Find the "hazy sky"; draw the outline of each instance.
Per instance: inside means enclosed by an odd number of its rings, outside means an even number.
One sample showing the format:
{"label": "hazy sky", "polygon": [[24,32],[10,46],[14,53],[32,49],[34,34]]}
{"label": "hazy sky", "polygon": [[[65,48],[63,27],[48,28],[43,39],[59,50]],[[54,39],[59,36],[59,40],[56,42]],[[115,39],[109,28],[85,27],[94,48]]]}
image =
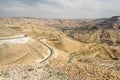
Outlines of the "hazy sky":
{"label": "hazy sky", "polygon": [[94,18],[107,17],[116,16],[120,15],[120,0],[0,0],[0,16],[6,16],[23,17],[33,17],[50,18]]}

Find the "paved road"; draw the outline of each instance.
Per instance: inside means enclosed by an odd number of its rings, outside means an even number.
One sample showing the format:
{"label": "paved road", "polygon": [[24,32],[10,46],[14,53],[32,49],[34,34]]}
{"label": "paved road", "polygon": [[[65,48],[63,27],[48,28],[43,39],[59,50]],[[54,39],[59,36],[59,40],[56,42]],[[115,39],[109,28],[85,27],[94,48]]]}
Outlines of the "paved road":
{"label": "paved road", "polygon": [[[54,52],[52,48],[47,45],[46,43],[42,42],[40,38],[37,39],[39,43],[40,43],[46,47],[47,47],[49,51],[47,56],[45,56],[45,58],[40,61],[39,62],[39,63],[43,63],[44,62],[51,57],[51,56]],[[28,36],[24,36],[22,37],[12,38],[8,38],[0,39],[0,40],[4,41],[2,40],[12,40],[17,39],[26,38]],[[28,55],[30,54],[28,53],[26,54],[20,58],[10,63],[4,65],[6,65],[11,64],[16,62],[21,59],[27,56]],[[33,47],[27,44],[27,46],[34,50],[36,49],[31,48]],[[38,52],[37,52],[37,53],[41,54]]]}
{"label": "paved road", "polygon": [[54,50],[46,44],[47,43],[42,42],[40,38],[37,39],[38,41],[39,42],[44,45],[44,46],[48,48],[49,52],[47,56],[44,56],[46,57],[39,62],[39,63],[43,63],[44,62],[51,57],[54,52]]}
{"label": "paved road", "polygon": [[78,56],[80,54],[73,54],[69,59],[67,63],[70,63],[74,57]]}
{"label": "paved road", "polygon": [[22,36],[24,37],[20,37],[12,38],[0,38],[0,40],[8,40],[17,39],[26,38],[28,36]]}

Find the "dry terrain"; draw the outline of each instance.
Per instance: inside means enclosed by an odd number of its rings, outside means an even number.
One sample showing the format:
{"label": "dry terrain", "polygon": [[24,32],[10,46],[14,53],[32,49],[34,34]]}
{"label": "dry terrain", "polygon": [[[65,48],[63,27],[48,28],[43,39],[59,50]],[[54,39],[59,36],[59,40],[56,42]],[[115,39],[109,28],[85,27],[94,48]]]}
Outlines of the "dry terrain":
{"label": "dry terrain", "polygon": [[0,17],[0,80],[120,80],[120,18],[119,16],[115,16],[110,18],[95,19],[51,19],[33,18],[25,17],[27,18],[7,17]]}

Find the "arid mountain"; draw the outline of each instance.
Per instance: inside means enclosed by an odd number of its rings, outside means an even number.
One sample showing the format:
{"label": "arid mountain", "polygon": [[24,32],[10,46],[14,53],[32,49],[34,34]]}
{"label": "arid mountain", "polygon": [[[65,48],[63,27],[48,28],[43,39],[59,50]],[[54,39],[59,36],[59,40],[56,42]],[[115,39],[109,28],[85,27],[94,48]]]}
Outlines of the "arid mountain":
{"label": "arid mountain", "polygon": [[120,29],[120,16],[114,16],[110,18],[106,20],[105,20],[98,25],[98,26],[108,28],[116,29]]}
{"label": "arid mountain", "polygon": [[91,26],[87,26],[83,28],[78,28],[74,30],[68,30],[70,29],[63,30],[64,32],[73,38],[81,42],[92,43],[106,43],[110,45],[119,45],[120,43],[120,32],[119,25],[120,21],[119,16],[117,16],[107,19],[105,19],[105,20],[101,22],[102,21],[95,23],[96,22],[92,21],[96,24],[92,26],[90,25]]}
{"label": "arid mountain", "polygon": [[7,17],[0,17],[0,80],[105,80],[111,80],[109,79],[115,80],[119,80],[120,78],[120,45],[120,41],[119,16],[116,16],[111,18],[91,19],[47,19],[35,18],[31,18],[25,17],[27,18]]}

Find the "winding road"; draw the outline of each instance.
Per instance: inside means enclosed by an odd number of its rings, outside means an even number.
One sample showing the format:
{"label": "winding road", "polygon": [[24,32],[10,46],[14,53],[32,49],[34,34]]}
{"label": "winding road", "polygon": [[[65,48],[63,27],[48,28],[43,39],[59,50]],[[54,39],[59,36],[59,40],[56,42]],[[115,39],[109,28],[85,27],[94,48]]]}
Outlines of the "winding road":
{"label": "winding road", "polygon": [[[54,52],[54,50],[49,46],[47,45],[49,44],[47,44],[42,41],[41,42],[41,38],[39,38],[36,40],[44,46],[47,47],[49,51],[48,53],[49,54],[45,56],[42,60],[38,61],[38,63],[42,63],[49,59],[52,55]],[[16,40],[27,38],[27,36],[22,36],[24,37],[11,38],[6,38],[0,39],[1,43],[5,41],[14,40]],[[29,53],[26,54],[18,59],[10,63],[4,65],[6,65],[14,63],[27,56]],[[32,49],[33,49],[32,46],[31,46],[27,44],[27,46],[28,46]],[[38,52],[37,52],[37,53],[41,54]],[[21,41],[22,41],[23,40],[21,40]]]}
{"label": "winding road", "polygon": [[75,57],[79,55],[80,54],[75,54],[71,55],[71,56],[68,61],[67,63],[70,63],[73,59]]}
{"label": "winding road", "polygon": [[39,42],[44,45],[44,46],[48,48],[49,52],[47,56],[38,63],[43,63],[44,62],[49,58],[51,57],[54,52],[54,50],[45,43],[41,41],[41,38],[36,39],[39,41],[37,42]]}

